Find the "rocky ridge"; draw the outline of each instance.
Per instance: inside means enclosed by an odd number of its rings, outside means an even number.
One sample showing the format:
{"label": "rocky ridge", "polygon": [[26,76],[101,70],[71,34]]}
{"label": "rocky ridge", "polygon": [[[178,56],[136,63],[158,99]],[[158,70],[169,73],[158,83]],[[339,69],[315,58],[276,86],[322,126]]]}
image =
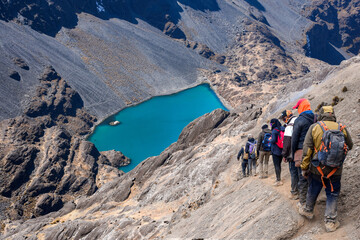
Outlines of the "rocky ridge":
{"label": "rocky ridge", "polygon": [[39,80],[40,84],[25,110],[23,115],[16,118],[3,121],[0,125],[1,130],[0,135],[1,142],[0,147],[0,176],[1,182],[0,187],[1,219],[23,219],[40,216],[60,209],[64,203],[83,195],[91,195],[103,184],[115,176],[120,176],[121,172],[117,169],[123,161],[113,156],[110,161],[105,155],[100,154],[93,144],[84,140],[84,136],[90,133],[96,119],[84,110],[82,99],[52,67],[47,67]]}
{"label": "rocky ridge", "polygon": [[[323,60],[332,64],[339,64],[341,60],[348,58],[345,53],[345,57],[335,51],[334,52],[334,47],[341,48],[347,52],[351,56],[357,55],[360,49],[359,40],[360,28],[360,1],[356,0],[336,1],[328,0],[314,1],[310,5],[303,7],[303,14],[314,23],[306,30],[306,43],[304,46],[307,56],[315,57],[315,58]],[[319,34],[323,37],[318,38]]]}
{"label": "rocky ridge", "polygon": [[[4,226],[3,236],[12,239],[20,239],[26,234],[30,240],[39,237],[47,239],[81,238],[88,239],[108,238],[113,239],[186,238],[265,238],[269,239],[290,238],[300,239],[331,238],[343,238],[356,239],[359,233],[358,218],[360,210],[355,201],[360,195],[356,187],[359,180],[356,169],[359,164],[358,160],[360,144],[358,127],[360,106],[355,96],[359,96],[358,87],[360,80],[356,70],[360,65],[360,57],[356,57],[332,69],[320,83],[310,86],[306,92],[293,92],[291,88],[287,89],[281,94],[252,121],[244,121],[243,114],[231,113],[220,110],[216,110],[195,120],[184,129],[177,142],[172,145],[159,156],[147,159],[132,171],[104,184],[93,196],[77,198],[72,204],[73,210],[66,208],[58,212],[25,221],[6,222]],[[348,126],[355,144],[354,148],[349,154],[345,163],[343,185],[343,189],[339,204],[339,217],[343,227],[334,233],[325,233],[322,224],[322,216],[324,209],[324,199],[320,198],[316,211],[316,219],[309,223],[296,212],[296,202],[289,201],[289,176],[284,169],[284,179],[285,185],[279,188],[273,188],[271,179],[261,180],[255,178],[245,179],[240,178],[240,164],[236,159],[237,152],[249,132],[256,135],[262,124],[285,108],[290,108],[301,96],[309,99],[314,109],[323,102],[334,103],[337,119]],[[343,100],[333,102],[334,96]]]}
{"label": "rocky ridge", "polygon": [[270,30],[265,24],[246,21],[244,30],[236,36],[235,42],[226,56],[226,60],[224,64],[230,70],[225,72],[219,70],[213,71],[206,71],[205,74],[214,86],[216,86],[220,95],[230,103],[233,107],[242,106],[246,103],[250,103],[255,104],[273,96],[277,92],[289,82],[306,75],[309,71],[310,63],[296,59],[287,54],[280,41]]}

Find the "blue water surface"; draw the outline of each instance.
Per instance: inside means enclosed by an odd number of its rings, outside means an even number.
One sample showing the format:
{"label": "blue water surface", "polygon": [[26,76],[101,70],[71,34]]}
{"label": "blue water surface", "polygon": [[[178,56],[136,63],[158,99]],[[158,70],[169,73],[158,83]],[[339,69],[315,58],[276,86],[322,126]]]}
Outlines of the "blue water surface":
{"label": "blue water surface", "polygon": [[[120,151],[125,155],[131,159],[131,164],[120,169],[127,172],[133,169],[142,161],[151,156],[157,156],[172,143],[176,142],[183,128],[195,119],[215,109],[219,108],[227,110],[207,83],[180,92],[175,94],[165,96],[155,97],[138,105],[127,108],[106,120],[96,127],[94,133],[90,136],[88,140],[94,143],[99,151],[115,150]],[[122,123],[116,126],[110,126],[109,122],[117,120]]]}

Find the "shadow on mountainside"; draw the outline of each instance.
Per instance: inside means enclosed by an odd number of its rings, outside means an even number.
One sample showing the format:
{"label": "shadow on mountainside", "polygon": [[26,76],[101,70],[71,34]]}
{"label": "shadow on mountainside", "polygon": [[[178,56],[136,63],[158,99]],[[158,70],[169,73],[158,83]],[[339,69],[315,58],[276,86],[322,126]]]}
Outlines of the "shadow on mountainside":
{"label": "shadow on mountainside", "polygon": [[266,11],[266,10],[262,4],[257,0],[245,0],[248,4],[256,8],[261,11]]}
{"label": "shadow on mountainside", "polygon": [[112,18],[118,18],[137,24],[137,18],[146,21],[151,25],[163,31],[168,35],[172,37],[185,39],[185,35],[179,28],[175,26],[181,18],[180,14],[183,10],[179,3],[186,5],[195,10],[204,11],[218,11],[219,7],[216,0],[182,0],[178,1],[172,0],[152,0],[148,1],[142,0],[92,0],[88,1],[84,0],[76,1],[65,0],[65,1],[56,0],[50,3],[46,0],[40,0],[35,2],[28,0],[23,1],[19,0],[0,2],[0,20],[9,21],[15,21],[25,25],[29,25],[32,28],[37,31],[53,37],[59,32],[62,27],[69,28],[73,28],[77,26],[78,20],[77,14],[82,12],[90,14],[105,20]]}

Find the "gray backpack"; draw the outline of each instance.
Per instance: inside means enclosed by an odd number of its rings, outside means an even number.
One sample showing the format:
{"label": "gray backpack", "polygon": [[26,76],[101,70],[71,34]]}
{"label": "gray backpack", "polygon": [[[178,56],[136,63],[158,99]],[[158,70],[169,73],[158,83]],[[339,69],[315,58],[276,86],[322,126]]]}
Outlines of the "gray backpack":
{"label": "gray backpack", "polygon": [[324,122],[320,121],[319,124],[323,131],[320,148],[318,150],[318,159],[321,164],[329,167],[336,168],[340,167],[343,163],[345,159],[348,150],[347,146],[345,142],[345,136],[342,130],[346,127],[339,124],[338,129],[334,130],[328,129]]}

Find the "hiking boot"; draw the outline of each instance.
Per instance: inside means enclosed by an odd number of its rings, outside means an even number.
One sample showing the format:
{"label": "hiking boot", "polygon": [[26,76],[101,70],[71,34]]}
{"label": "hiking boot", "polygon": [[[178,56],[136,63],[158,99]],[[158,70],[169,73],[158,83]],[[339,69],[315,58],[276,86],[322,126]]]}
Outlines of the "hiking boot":
{"label": "hiking boot", "polygon": [[303,204],[301,204],[300,200],[299,202],[297,202],[296,206],[298,209],[299,212],[299,209],[305,207]]}
{"label": "hiking boot", "polygon": [[299,199],[299,195],[297,194],[291,194],[291,197],[290,195],[289,199],[294,200],[298,200]]}
{"label": "hiking boot", "polygon": [[280,186],[284,184],[280,181],[276,181],[274,184],[274,186]]}
{"label": "hiking boot", "polygon": [[339,221],[337,220],[334,222],[326,222],[325,224],[325,228],[327,232],[334,232],[340,225]]}
{"label": "hiking boot", "polygon": [[314,216],[313,212],[306,211],[306,209],[302,206],[303,207],[299,207],[299,214],[305,217],[310,220],[314,217]]}

